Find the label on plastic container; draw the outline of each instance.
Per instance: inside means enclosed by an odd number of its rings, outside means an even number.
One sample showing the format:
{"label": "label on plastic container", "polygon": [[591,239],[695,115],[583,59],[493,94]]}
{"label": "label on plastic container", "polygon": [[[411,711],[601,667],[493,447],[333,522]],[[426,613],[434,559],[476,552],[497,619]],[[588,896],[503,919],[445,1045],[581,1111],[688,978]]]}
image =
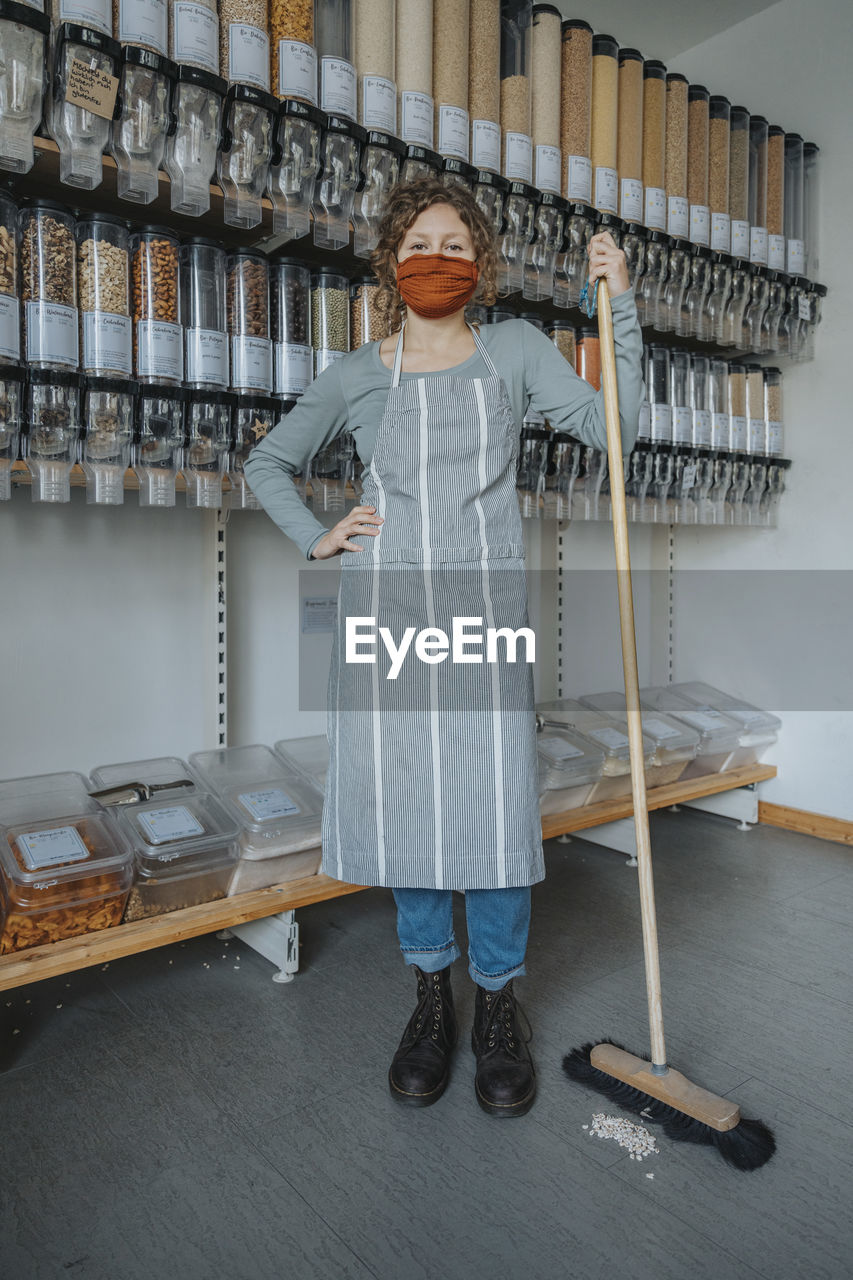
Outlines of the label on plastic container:
{"label": "label on plastic container", "polygon": [[643,222],[643,185],[641,180],[624,178],[620,180],[620,216],[627,221]]}
{"label": "label on plastic container", "polygon": [[711,227],[710,246],[713,252],[729,253],[731,244],[731,221],[729,215],[725,213],[713,212],[711,216]]}
{"label": "label on plastic container", "polygon": [[718,712],[709,707],[694,711],[684,710],[679,711],[679,717],[694,727],[704,732],[713,731],[728,727],[724,717]]}
{"label": "label on plastic container", "polygon": [[299,806],[282,790],[278,788],[267,788],[259,790],[242,793],[237,797],[239,801],[255,821],[264,822],[279,818],[292,816],[300,812]]}
{"label": "label on plastic container", "polygon": [[190,810],[180,804],[141,812],[137,814],[137,821],[148,841],[155,845],[205,834],[205,830]]}
{"label": "label on plastic container", "polygon": [[469,116],[467,110],[458,107],[441,104],[439,108],[438,151],[443,155],[457,157],[467,162],[469,155]]}
{"label": "label on plastic container", "polygon": [[605,727],[596,729],[584,730],[585,735],[593,739],[602,745],[612,750],[622,749],[628,745],[629,739],[624,733],[614,728]]}
{"label": "label on plastic container", "polygon": [[321,100],[320,105],[322,110],[331,114],[338,114],[355,120],[357,112],[357,79],[355,67],[350,63],[342,59],[324,56],[321,60]]}
{"label": "label on plastic container", "polygon": [[596,208],[603,211],[618,213],[619,187],[618,174],[615,169],[604,167],[595,167],[595,197],[593,202]]}
{"label": "label on plastic container", "polygon": [[712,448],[725,451],[729,449],[730,426],[730,419],[728,414],[714,413],[711,417],[711,444]]}
{"label": "label on plastic container", "polygon": [[785,271],[786,262],[786,241],[784,236],[776,235],[768,235],[767,248],[767,264],[769,269]]}
{"label": "label on plastic container", "polygon": [[26,358],[29,363],[48,362],[76,368],[78,363],[78,313],[76,308],[39,300],[26,303],[27,350]]}
{"label": "label on plastic container", "polygon": [[730,446],[733,451],[746,451],[747,441],[747,420],[745,416],[738,416],[732,415],[729,420],[730,422]]}
{"label": "label on plastic container", "polygon": [[580,156],[568,156],[566,160],[566,195],[568,199],[590,203],[592,191],[592,168],[591,161],[588,157]]}
{"label": "label on plastic container", "polygon": [[269,38],[266,31],[252,25],[240,23],[230,23],[228,30],[228,79],[233,82],[245,83],[268,92],[270,88],[269,51]]}
{"label": "label on plastic container", "polygon": [[[65,101],[102,119],[112,120],[119,86],[119,78],[106,71],[77,58],[72,59],[65,90]],[[74,170],[79,180],[84,173],[96,179],[95,186],[100,180],[101,156],[96,157],[78,156],[74,157]]]}
{"label": "label on plastic container", "polygon": [[556,761],[583,757],[585,753],[575,745],[567,741],[549,738],[540,740],[538,744],[538,751],[547,758]]}
{"label": "label on plastic container", "polygon": [[650,406],[651,411],[650,424],[650,439],[654,442],[661,442],[672,443],[672,422],[671,407],[667,404],[656,404]]}
{"label": "label on plastic container", "polygon": [[766,228],[754,226],[750,228],[750,241],[749,258],[751,263],[759,265],[767,265],[767,233]]}
{"label": "label on plastic container", "polygon": [[697,471],[697,467],[695,463],[687,463],[683,468],[681,478],[681,493],[688,493],[695,485]]}
{"label": "label on plastic container", "polygon": [[501,133],[500,126],[494,122],[476,119],[471,121],[471,163],[478,168],[499,173],[501,161]]}
{"label": "label on plastic container", "polygon": [[540,190],[560,194],[561,188],[561,152],[559,148],[539,145],[535,149],[535,170],[534,185]]}
{"label": "label on plastic container", "polygon": [[0,294],[0,356],[16,361],[20,358],[20,309],[18,299],[10,295]]}
{"label": "label on plastic container", "polygon": [[804,243],[802,240],[790,239],[787,242],[787,273],[793,275],[803,275],[805,268],[805,260]]}
{"label": "label on plastic container", "polygon": [[650,440],[651,408],[648,402],[644,401],[641,405],[639,419],[638,441]]}
{"label": "label on plastic container", "polygon": [[180,325],[161,321],[148,320],[137,322],[137,376],[147,377],[157,380],[182,381],[183,371],[182,330]]}
{"label": "label on plastic container", "polygon": [[294,97],[304,99],[316,107],[317,103],[317,51],[310,45],[299,41],[283,40],[279,42],[279,76],[278,93],[281,98]]}
{"label": "label on plastic container", "polygon": [[693,426],[693,413],[691,407],[675,406],[672,409],[672,441],[676,444],[692,444]]}
{"label": "label on plastic container", "polygon": [[429,95],[413,92],[403,92],[400,96],[400,131],[402,139],[405,143],[420,145],[432,149],[434,136],[434,99]]}
{"label": "label on plastic container", "polygon": [[748,420],[748,443],[747,452],[755,454],[762,454],[765,452],[766,440],[766,435],[765,420],[752,418]]}
{"label": "label on plastic container", "polygon": [[667,216],[666,193],[664,189],[647,187],[645,191],[645,212],[644,221],[646,226],[653,229],[666,231]]}
{"label": "label on plastic container", "polygon": [[689,205],[686,197],[668,197],[667,204],[667,233],[675,237],[687,237],[689,229]]}
{"label": "label on plastic container", "polygon": [[112,7],[111,0],[60,0],[59,9],[59,23],[69,22],[89,27],[94,28],[110,36],[113,34]]}
{"label": "label on plastic container", "polygon": [[659,740],[666,740],[676,737],[681,737],[683,732],[652,716],[644,716],[642,720],[642,728],[644,733]]}
{"label": "label on plastic container", "polygon": [[313,351],[311,347],[298,344],[277,343],[275,350],[275,394],[283,396],[297,396],[302,395],[312,381],[313,373]]}
{"label": "label on plastic container", "polygon": [[242,389],[256,390],[270,392],[272,387],[272,342],[268,339],[248,336],[232,337],[231,344],[231,385],[235,390]]}
{"label": "label on plastic container", "polygon": [[117,37],[121,43],[141,44],[150,46],[163,55],[167,54],[167,7],[166,0],[120,0],[119,11],[119,29]]}
{"label": "label on plastic container", "polygon": [[730,252],[733,257],[748,258],[750,243],[750,226],[747,221],[731,219],[731,245]]}
{"label": "label on plastic container", "polygon": [[712,423],[710,411],[695,409],[693,413],[693,443],[700,448],[710,447],[712,436]]}
{"label": "label on plastic container", "polygon": [[783,425],[781,421],[767,421],[767,449],[769,454],[776,457],[782,456],[784,444],[783,439]]}
{"label": "label on plastic container", "polygon": [[361,122],[364,127],[383,131],[393,134],[396,128],[397,108],[396,84],[392,81],[381,77],[365,75],[362,80],[362,117]]}
{"label": "label on plastic container", "polygon": [[314,353],[314,375],[316,379],[323,371],[338,360],[342,359],[347,353],[341,351],[330,349],[317,349]]}
{"label": "label on plastic container", "polygon": [[24,833],[17,837],[15,843],[28,870],[37,870],[62,864],[82,861],[90,857],[90,852],[75,827],[65,826],[36,832]]}
{"label": "label on plastic container", "polygon": [[84,312],[83,319],[83,368],[89,372],[116,371],[129,376],[131,371],[131,321],[129,317],[102,311]]}
{"label": "label on plastic container", "polygon": [[172,58],[178,62],[190,62],[203,67],[214,74],[219,75],[218,20],[216,12],[205,6],[185,0],[176,0],[173,10]]}
{"label": "label on plastic container", "polygon": [[532,140],[528,135],[509,131],[504,134],[505,142],[504,152],[505,156],[504,176],[511,180],[518,180],[528,183],[532,183],[532,165],[533,161]]}
{"label": "label on plastic container", "polygon": [[221,387],[228,387],[228,342],[226,333],[198,328],[187,328],[186,333],[186,381],[190,383],[201,383]]}
{"label": "label on plastic container", "polygon": [[801,295],[798,299],[798,317],[800,321],[809,321],[811,318],[811,311],[807,295]]}
{"label": "label on plastic container", "polygon": [[689,239],[695,244],[708,247],[710,243],[710,207],[699,205],[690,205],[690,222]]}

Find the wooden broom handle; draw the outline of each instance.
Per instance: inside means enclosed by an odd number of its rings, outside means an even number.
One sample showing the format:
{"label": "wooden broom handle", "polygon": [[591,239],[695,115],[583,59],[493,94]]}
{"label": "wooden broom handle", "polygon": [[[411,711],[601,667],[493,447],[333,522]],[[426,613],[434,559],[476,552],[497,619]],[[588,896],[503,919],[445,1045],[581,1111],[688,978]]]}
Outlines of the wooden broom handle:
{"label": "wooden broom handle", "polygon": [[623,666],[627,713],[632,787],[651,1046],[652,1063],[660,1068],[666,1065],[661,998],[660,973],[645,775],[632,587],[613,329],[609,292],[606,279],[598,279],[598,317],[602,378],[606,421],[608,458],[617,579]]}

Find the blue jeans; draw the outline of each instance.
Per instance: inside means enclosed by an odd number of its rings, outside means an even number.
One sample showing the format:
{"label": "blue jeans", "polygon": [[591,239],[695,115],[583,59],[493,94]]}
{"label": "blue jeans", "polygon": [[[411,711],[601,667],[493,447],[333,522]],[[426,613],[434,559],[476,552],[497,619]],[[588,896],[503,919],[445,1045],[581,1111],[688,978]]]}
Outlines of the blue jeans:
{"label": "blue jeans", "polygon": [[[492,889],[469,889],[465,891],[466,918],[469,938],[469,974],[476,983],[488,990],[499,990],[509,980],[525,973],[524,959],[530,922],[531,891],[530,886]],[[461,955],[454,936],[452,910],[452,891],[423,888],[394,888],[400,946],[405,961],[431,973],[445,968]]]}

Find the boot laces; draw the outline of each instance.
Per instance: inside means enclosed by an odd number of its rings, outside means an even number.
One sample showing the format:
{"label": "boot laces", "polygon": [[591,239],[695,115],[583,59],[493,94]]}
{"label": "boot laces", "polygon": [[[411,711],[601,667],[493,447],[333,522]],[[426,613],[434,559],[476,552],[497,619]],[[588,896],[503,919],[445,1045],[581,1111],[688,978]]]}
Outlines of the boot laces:
{"label": "boot laces", "polygon": [[522,1057],[522,1048],[532,1040],[532,1027],[524,1011],[518,1004],[511,989],[505,987],[496,992],[484,991],[484,996],[486,1007],[486,1021],[482,1037],[482,1042],[486,1051],[490,1052],[501,1051],[517,1058]]}
{"label": "boot laces", "polygon": [[438,1040],[443,1008],[443,1001],[440,982],[440,971],[435,973],[418,977],[418,1004],[409,1023],[411,1035],[416,1039],[427,1033],[432,1040]]}

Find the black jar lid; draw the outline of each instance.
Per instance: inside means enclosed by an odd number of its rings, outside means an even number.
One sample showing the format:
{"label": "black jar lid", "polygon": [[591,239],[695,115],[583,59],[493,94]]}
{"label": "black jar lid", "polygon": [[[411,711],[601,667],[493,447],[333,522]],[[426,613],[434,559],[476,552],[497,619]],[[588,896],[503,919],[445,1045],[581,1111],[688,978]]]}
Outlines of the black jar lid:
{"label": "black jar lid", "polygon": [[187,399],[188,393],[184,388],[163,384],[140,384],[139,393],[139,400],[140,406],[144,400],[161,399],[172,400],[182,405]]}
{"label": "black jar lid", "polygon": [[440,154],[419,144],[413,144],[411,143],[407,145],[406,154],[407,159],[417,160],[425,163],[436,170],[440,170],[442,166],[443,160]]}
{"label": "black jar lid", "polygon": [[638,49],[622,47],[619,50],[618,58],[620,65],[626,61],[631,61],[644,62],[643,54]]}
{"label": "black jar lid", "polygon": [[142,236],[149,236],[165,237],[177,241],[178,239],[176,232],[172,229],[161,224],[144,224],[133,233]]}
{"label": "black jar lid", "polygon": [[709,114],[711,119],[729,119],[731,108],[731,104],[729,99],[722,95],[712,95],[709,100]]}
{"label": "black jar lid", "polygon": [[667,86],[671,83],[680,83],[689,84],[687,77],[680,73],[675,72],[671,72],[666,75]]}
{"label": "black jar lid", "polygon": [[[339,289],[338,281],[343,279],[345,288],[349,287],[349,277],[342,271],[336,271],[330,268],[325,267],[312,274],[312,280],[311,285],[312,289]],[[328,281],[333,281],[336,283],[324,283]]]}
{"label": "black jar lid", "polygon": [[[801,143],[804,147],[808,144],[803,143],[802,136],[797,133],[784,133],[786,145],[790,141],[794,143]],[[778,126],[774,126],[771,128],[775,128]],[[813,143],[808,145],[814,145]],[[782,130],[783,134],[784,130]]]}
{"label": "black jar lid", "polygon": [[625,235],[633,235],[645,238],[647,231],[645,224],[633,221],[630,221],[625,224],[624,231]]}
{"label": "black jar lid", "polygon": [[547,332],[556,331],[569,331],[574,332],[576,328],[574,324],[567,320],[559,319],[548,320],[545,327]]}
{"label": "black jar lid", "polygon": [[475,180],[477,185],[489,186],[494,188],[502,193],[506,193],[509,189],[509,180],[488,170],[479,169]]}
{"label": "black jar lid", "polygon": [[667,70],[666,66],[661,60],[655,59],[648,59],[644,61],[644,78],[651,78],[663,80],[666,78]]}
{"label": "black jar lid", "polygon": [[367,133],[366,143],[369,145],[378,146],[390,151],[399,156],[404,156],[406,153],[406,144],[394,135],[382,130],[370,129]]}
{"label": "black jar lid", "polygon": [[86,392],[100,392],[112,394],[125,394],[131,397],[137,396],[139,389],[139,383],[135,380],[95,375],[84,375],[81,379],[82,389]]}
{"label": "black jar lid", "polygon": [[609,56],[614,58],[618,58],[619,52],[619,46],[618,42],[614,37],[604,34],[599,34],[593,36],[592,47],[592,51],[593,57],[600,56]]}
{"label": "black jar lid", "polygon": [[647,229],[647,241],[650,243],[658,243],[666,247],[671,247],[672,243],[672,239],[668,233],[658,229]]}
{"label": "black jar lid", "polygon": [[598,328],[590,326],[582,326],[576,330],[581,340],[584,338],[599,338],[599,332]]}
{"label": "black jar lid", "polygon": [[227,80],[205,69],[184,63],[179,63],[177,69],[177,83],[187,83],[201,87],[215,93],[224,98],[228,87]]}
{"label": "black jar lid", "polygon": [[177,64],[165,56],[138,45],[124,45],[122,52],[122,66],[139,66],[165,76],[174,81],[177,77]]}
{"label": "black jar lid", "polygon": [[535,26],[535,20],[538,15],[549,14],[547,15],[555,16],[562,21],[562,13],[556,6],[547,4],[538,4],[533,6],[531,13]]}
{"label": "black jar lid", "polygon": [[476,181],[477,177],[478,171],[475,167],[456,157],[444,157],[442,165],[442,171],[459,177],[471,185]]}
{"label": "black jar lid", "polygon": [[804,142],[804,155],[808,154],[811,159],[820,153],[820,146],[812,141]]}
{"label": "black jar lid", "polygon": [[228,257],[229,270],[232,263],[243,261],[249,261],[260,262],[264,264],[268,264],[269,260],[267,256],[258,250],[246,247],[242,247],[229,250]]}
{"label": "black jar lid", "polygon": [[302,269],[310,273],[311,269],[311,264],[301,259],[294,257],[282,256],[278,256],[270,260],[270,266],[271,270],[278,267],[293,267]]}
{"label": "black jar lid", "polygon": [[73,219],[73,214],[70,208],[63,204],[44,198],[39,197],[26,200],[21,202],[20,207],[21,214],[31,211],[48,211],[58,213]]}
{"label": "black jar lid", "polygon": [[181,242],[181,248],[194,247],[202,247],[220,249],[225,249],[221,242],[213,238],[199,235],[200,236],[189,236]]}
{"label": "black jar lid", "polygon": [[316,107],[296,99],[284,99],[279,106],[279,112],[280,118],[291,117],[300,117],[324,129],[327,119],[326,114]]}
{"label": "black jar lid", "polygon": [[752,268],[752,264],[748,259],[741,257],[735,257],[733,260],[733,268],[736,270],[741,270],[749,272]]}
{"label": "black jar lid", "polygon": [[354,139],[363,145],[367,138],[367,131],[356,123],[347,117],[329,114],[326,123],[327,134],[334,133],[345,135]]}
{"label": "black jar lid", "polygon": [[750,120],[750,129],[757,125],[759,129],[766,126],[769,130],[769,124],[767,118],[761,115],[751,115]]}
{"label": "black jar lid", "polygon": [[62,371],[32,368],[28,369],[28,382],[30,386],[41,385],[52,385],[79,388],[81,384],[81,376],[75,371]]}
{"label": "black jar lid", "polygon": [[276,114],[278,110],[278,100],[270,93],[250,85],[239,83],[229,85],[226,93],[225,102],[225,111],[226,119],[228,108],[234,103],[243,103],[257,106],[266,110],[271,114]]}
{"label": "black jar lid", "polygon": [[731,268],[733,261],[729,253],[722,251],[711,251],[711,260],[713,264],[722,264]]}
{"label": "black jar lid", "polygon": [[823,298],[827,296],[828,290],[827,286],[821,283],[815,283],[813,286],[814,290],[818,295],[819,297]]}
{"label": "black jar lid", "polygon": [[786,135],[784,130],[781,126],[775,125],[770,125],[768,131],[768,137],[782,137],[786,140],[793,135]]}
{"label": "black jar lid", "polygon": [[239,393],[231,396],[237,410],[254,409],[276,413],[282,408],[282,402],[275,397],[264,393],[253,394],[249,393]]}
{"label": "black jar lid", "polygon": [[129,225],[127,220],[119,215],[95,211],[86,211],[80,213],[77,219],[77,228],[93,224],[104,224],[128,229]]}
{"label": "black jar lid", "polygon": [[710,91],[704,85],[698,84],[690,84],[688,88],[688,101],[710,101]]}
{"label": "black jar lid", "polygon": [[72,22],[64,22],[57,27],[55,36],[57,52],[64,43],[84,45],[90,49],[105,53],[116,61],[121,58],[121,44],[111,36],[87,26]]}
{"label": "black jar lid", "polygon": [[597,212],[594,207],[584,202],[572,201],[569,205],[569,216],[584,217],[594,222],[597,217]]}
{"label": "black jar lid", "polygon": [[379,287],[379,282],[376,276],[372,274],[367,274],[355,277],[350,280],[351,291],[361,287]]}
{"label": "black jar lid", "polygon": [[562,38],[566,38],[568,32],[575,30],[582,30],[592,34],[594,29],[589,23],[581,19],[570,19],[562,21],[561,30]]}
{"label": "black jar lid", "polygon": [[711,251],[709,247],[701,245],[692,245],[692,253],[694,257],[701,259],[711,259]]}
{"label": "black jar lid", "polygon": [[730,115],[732,127],[740,129],[748,127],[750,117],[748,108],[744,106],[732,104],[730,111]]}
{"label": "black jar lid", "polygon": [[23,25],[46,35],[50,32],[51,23],[48,15],[25,4],[17,3],[13,0],[0,0],[0,19],[9,21],[19,25]]}

